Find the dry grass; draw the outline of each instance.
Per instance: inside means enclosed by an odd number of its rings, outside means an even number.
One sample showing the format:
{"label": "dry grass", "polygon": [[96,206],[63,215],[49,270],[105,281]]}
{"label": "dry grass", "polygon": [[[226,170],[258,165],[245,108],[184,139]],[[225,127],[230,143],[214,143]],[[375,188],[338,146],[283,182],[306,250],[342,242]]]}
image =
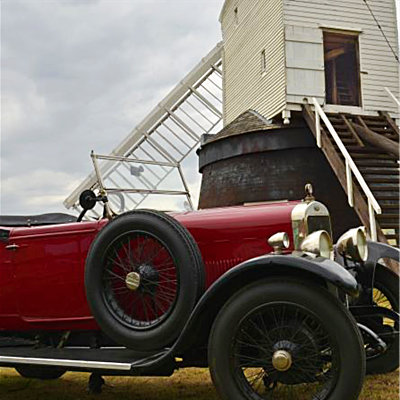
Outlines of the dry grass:
{"label": "dry grass", "polygon": [[[190,400],[217,400],[218,398],[211,382],[207,369],[187,369],[178,371],[170,378],[107,377],[107,385],[100,396],[91,395],[87,394],[86,389],[88,374],[78,373],[68,373],[58,380],[45,382],[20,378],[13,369],[0,368],[0,400],[90,400],[94,399],[101,400]],[[367,377],[360,400],[399,400],[399,376],[398,371],[385,375]]]}

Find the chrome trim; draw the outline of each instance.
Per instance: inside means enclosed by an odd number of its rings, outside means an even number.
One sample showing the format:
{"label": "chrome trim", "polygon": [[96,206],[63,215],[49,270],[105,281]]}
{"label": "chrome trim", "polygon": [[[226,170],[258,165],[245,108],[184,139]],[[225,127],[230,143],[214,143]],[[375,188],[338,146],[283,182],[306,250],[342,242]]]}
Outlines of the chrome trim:
{"label": "chrome trim", "polygon": [[116,370],[122,370],[127,371],[131,369],[132,365],[133,364],[127,363],[105,362],[93,361],[63,359],[37,358],[22,357],[8,356],[0,356],[0,363],[25,364],[43,365],[54,366],[73,367],[93,369]]}
{"label": "chrome trim", "polygon": [[[293,231],[294,245],[294,250],[301,250],[301,243],[309,233],[307,223],[307,219],[312,216],[318,217],[319,216],[326,216],[330,217],[329,211],[325,205],[320,202],[316,201],[312,201],[310,202],[303,202],[296,205],[293,209],[291,213],[292,227]],[[332,236],[332,232],[328,232],[329,235]]]}

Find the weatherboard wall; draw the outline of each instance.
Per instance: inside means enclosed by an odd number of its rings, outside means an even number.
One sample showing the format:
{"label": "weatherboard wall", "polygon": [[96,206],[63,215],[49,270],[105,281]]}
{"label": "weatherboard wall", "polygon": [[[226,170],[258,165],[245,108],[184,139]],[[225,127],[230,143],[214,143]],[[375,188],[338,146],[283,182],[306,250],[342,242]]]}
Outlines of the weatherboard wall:
{"label": "weatherboard wall", "polygon": [[[302,103],[304,97],[317,96],[322,104],[325,94],[323,51],[323,42],[322,33],[324,29],[332,29],[354,31],[359,31],[359,42],[362,107],[363,111],[387,111],[394,115],[398,115],[397,107],[383,88],[387,87],[399,98],[399,65],[384,38],[363,0],[283,0],[284,6],[284,18],[286,42],[287,90],[287,103]],[[396,12],[394,0],[369,0],[368,3],[395,51],[398,53],[398,34],[396,24]],[[264,6],[268,8],[268,2],[263,2]]]}
{"label": "weatherboard wall", "polygon": [[[224,44],[223,58],[224,72],[224,125],[229,123],[246,110],[253,109],[268,118],[280,113],[285,107],[285,65],[284,42],[283,9],[282,0],[269,0],[267,8],[261,1],[247,0],[236,1],[228,0],[221,15],[221,21]],[[261,54],[264,49],[266,53],[266,70],[262,70]]]}
{"label": "weatherboard wall", "polygon": [[[341,111],[359,114],[375,114],[379,111],[388,111],[394,118],[399,118],[399,110],[384,88],[387,87],[396,97],[400,97],[399,65],[363,0],[226,0],[220,16],[224,44],[223,57],[223,75],[224,125],[228,124],[246,110],[253,109],[268,119],[276,116],[284,110],[300,110],[306,98],[310,101],[315,96],[321,104],[325,104],[325,86],[323,30],[331,30],[344,33],[356,31],[359,35],[359,48],[361,95],[361,107],[337,106],[327,106],[326,111]],[[367,0],[395,52],[399,52],[395,4],[395,0]],[[262,69],[261,53],[266,50],[266,67],[264,73]]]}

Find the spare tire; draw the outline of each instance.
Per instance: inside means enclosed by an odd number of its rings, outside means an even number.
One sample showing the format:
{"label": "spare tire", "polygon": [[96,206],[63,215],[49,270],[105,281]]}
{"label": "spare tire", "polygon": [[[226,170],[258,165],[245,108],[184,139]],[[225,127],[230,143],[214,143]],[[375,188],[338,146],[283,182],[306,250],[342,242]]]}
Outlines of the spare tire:
{"label": "spare tire", "polygon": [[172,217],[164,213],[151,210],[140,210],[121,214],[110,222],[100,231],[90,247],[85,268],[85,283],[87,299],[92,312],[101,329],[117,343],[133,349],[156,350],[168,346],[177,338],[204,289],[204,269],[200,253],[195,241],[187,229]]}

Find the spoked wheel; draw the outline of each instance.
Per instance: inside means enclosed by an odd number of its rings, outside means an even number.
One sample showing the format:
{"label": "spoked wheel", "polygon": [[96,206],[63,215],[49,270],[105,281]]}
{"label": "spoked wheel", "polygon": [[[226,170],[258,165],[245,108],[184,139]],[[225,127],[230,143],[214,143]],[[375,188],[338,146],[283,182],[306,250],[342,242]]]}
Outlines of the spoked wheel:
{"label": "spoked wheel", "polygon": [[147,232],[132,230],[118,237],[110,244],[106,252],[106,264],[103,270],[103,283],[105,302],[109,310],[120,323],[140,330],[156,326],[166,319],[174,307],[179,289],[179,273],[175,262],[167,245],[155,236]]}
{"label": "spoked wheel", "polygon": [[93,313],[101,328],[118,343],[133,348],[147,350],[159,349],[168,345],[176,338],[187,320],[195,303],[203,288],[204,280],[199,250],[189,232],[175,220],[166,214],[149,210],[142,210],[121,215],[110,223],[101,231],[90,249],[86,265],[86,273],[85,280],[87,297]]}
{"label": "spoked wheel", "polygon": [[[362,321],[383,339],[387,345],[387,349],[383,354],[369,347],[368,338],[364,339],[366,348],[367,360],[367,373],[372,374],[386,373],[396,370],[399,366],[399,347],[398,338],[399,324],[388,318],[377,317]],[[373,302],[376,306],[387,308],[394,311],[399,312],[399,276],[383,265],[377,264],[375,275],[375,279],[373,287]]]}
{"label": "spoked wheel", "polygon": [[364,375],[365,362],[361,336],[351,316],[341,304],[326,291],[316,286],[306,286],[300,282],[271,280],[246,287],[226,304],[219,314],[213,326],[209,344],[209,359],[211,374],[218,391],[223,398],[232,400],[247,399],[255,400],[264,399],[294,399],[299,400],[324,399],[356,399],[361,389]]}

